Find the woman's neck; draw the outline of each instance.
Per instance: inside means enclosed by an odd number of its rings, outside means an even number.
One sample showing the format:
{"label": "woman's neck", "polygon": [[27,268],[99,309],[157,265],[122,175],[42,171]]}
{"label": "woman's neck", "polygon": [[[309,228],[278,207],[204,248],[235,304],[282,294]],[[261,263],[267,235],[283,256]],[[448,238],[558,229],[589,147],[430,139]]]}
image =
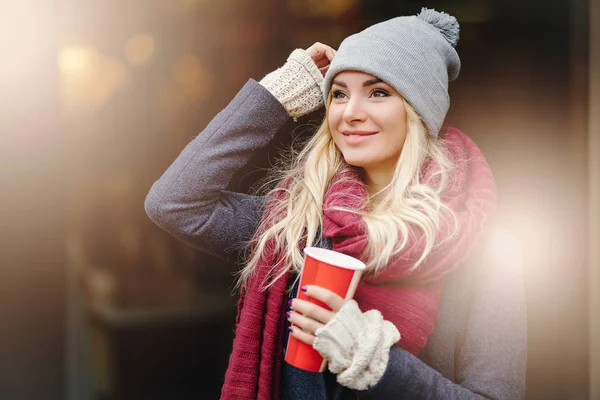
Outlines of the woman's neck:
{"label": "woman's neck", "polygon": [[365,170],[364,172],[365,182],[369,198],[369,206],[371,210],[376,208],[382,199],[384,194],[389,190],[389,185],[393,177],[393,171],[384,171],[380,170],[376,171],[370,170],[369,171]]}
{"label": "woman's neck", "polygon": [[392,180],[393,176],[393,170],[385,169],[387,170],[374,170],[372,169],[368,170],[364,169],[365,177],[365,182],[369,196],[372,197],[376,195],[380,192],[385,190]]}

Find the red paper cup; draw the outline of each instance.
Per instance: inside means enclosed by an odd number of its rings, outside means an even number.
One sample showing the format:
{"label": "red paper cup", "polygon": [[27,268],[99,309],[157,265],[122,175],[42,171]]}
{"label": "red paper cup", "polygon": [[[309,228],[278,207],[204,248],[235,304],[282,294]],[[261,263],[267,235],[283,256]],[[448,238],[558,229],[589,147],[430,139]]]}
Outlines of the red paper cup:
{"label": "red paper cup", "polygon": [[[308,247],[304,249],[305,256],[303,268],[301,274],[299,288],[305,285],[314,285],[329,289],[347,300],[353,297],[362,272],[365,268],[365,264],[359,260],[350,256],[330,250],[313,247]],[[310,346],[298,340],[290,334],[286,350],[285,361],[289,364],[300,369],[313,372],[324,372],[326,363],[317,351]],[[309,301],[325,308],[330,309],[326,304],[308,297],[303,291],[298,290],[297,298]]]}

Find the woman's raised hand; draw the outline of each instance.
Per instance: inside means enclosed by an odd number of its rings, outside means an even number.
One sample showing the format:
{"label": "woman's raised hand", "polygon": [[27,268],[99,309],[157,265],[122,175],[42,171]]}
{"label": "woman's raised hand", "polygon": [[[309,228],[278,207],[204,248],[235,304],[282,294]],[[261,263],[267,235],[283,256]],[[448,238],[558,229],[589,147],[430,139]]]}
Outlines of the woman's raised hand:
{"label": "woman's raised hand", "polygon": [[313,45],[306,49],[306,51],[311,57],[323,75],[324,76],[329,68],[331,61],[336,54],[336,50],[329,46],[316,41]]}
{"label": "woman's raised hand", "polygon": [[334,56],[336,52],[329,46],[317,42],[305,50],[301,49],[296,49],[291,53],[283,66],[265,76],[259,83],[264,87],[280,101],[288,112],[289,116],[295,118],[305,115],[323,106],[323,97],[320,86]]}

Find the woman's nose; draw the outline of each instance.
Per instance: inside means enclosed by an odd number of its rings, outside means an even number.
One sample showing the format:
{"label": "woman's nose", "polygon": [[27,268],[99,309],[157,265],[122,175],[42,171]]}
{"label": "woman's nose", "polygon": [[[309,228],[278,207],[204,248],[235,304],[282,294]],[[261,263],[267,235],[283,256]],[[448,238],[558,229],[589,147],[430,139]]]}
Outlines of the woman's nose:
{"label": "woman's nose", "polygon": [[366,113],[364,105],[362,100],[358,98],[352,98],[347,101],[344,111],[343,116],[346,122],[358,121],[362,121],[366,119]]}

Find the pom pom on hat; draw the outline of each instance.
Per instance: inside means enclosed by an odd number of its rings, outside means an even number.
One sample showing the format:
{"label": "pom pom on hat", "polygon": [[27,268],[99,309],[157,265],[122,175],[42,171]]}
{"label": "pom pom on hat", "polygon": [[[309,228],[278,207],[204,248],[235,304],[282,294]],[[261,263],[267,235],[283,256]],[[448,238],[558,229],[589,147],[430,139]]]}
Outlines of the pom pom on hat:
{"label": "pom pom on hat", "polygon": [[436,27],[448,42],[455,48],[459,39],[459,24],[456,18],[444,12],[439,12],[433,9],[422,8],[421,12],[416,17]]}

